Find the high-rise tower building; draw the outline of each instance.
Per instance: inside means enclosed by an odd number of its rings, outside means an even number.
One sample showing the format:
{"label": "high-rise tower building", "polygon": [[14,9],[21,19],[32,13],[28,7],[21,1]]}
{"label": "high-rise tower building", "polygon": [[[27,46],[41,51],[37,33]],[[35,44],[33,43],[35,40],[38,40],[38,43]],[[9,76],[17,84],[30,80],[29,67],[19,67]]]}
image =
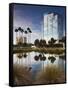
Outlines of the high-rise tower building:
{"label": "high-rise tower building", "polygon": [[[57,39],[57,41],[58,41],[60,33],[59,32],[60,27],[61,29],[61,24],[59,27],[59,21],[60,21],[58,15],[59,14],[51,13],[47,13],[49,14],[44,14],[44,27],[43,25],[44,29],[44,33],[43,31],[44,35],[44,38],[48,44],[48,41],[52,38]],[[61,30],[60,32],[62,32]],[[60,22],[60,23],[61,23],[62,22]]]}

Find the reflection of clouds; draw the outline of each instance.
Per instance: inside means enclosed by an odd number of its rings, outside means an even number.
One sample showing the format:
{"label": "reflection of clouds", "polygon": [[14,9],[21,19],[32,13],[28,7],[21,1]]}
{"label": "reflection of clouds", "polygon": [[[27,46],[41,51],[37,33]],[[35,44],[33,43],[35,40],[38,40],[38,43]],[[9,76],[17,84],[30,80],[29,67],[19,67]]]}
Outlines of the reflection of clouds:
{"label": "reflection of clouds", "polygon": [[[31,63],[33,65],[41,63],[42,64],[43,61],[40,61],[40,59],[37,61],[34,60],[34,57],[35,55],[39,55],[39,53],[38,52],[30,52],[30,54],[28,53],[27,57],[25,58],[23,56],[21,60],[23,59],[23,63],[25,65],[28,60],[29,62],[27,64],[30,64]],[[50,54],[44,54],[46,58],[46,60],[44,62],[45,65],[44,65],[46,67],[48,64],[51,64],[50,60],[48,59],[49,56],[54,56],[56,59],[54,63],[55,65],[58,65],[58,62],[59,62],[59,57],[57,56],[55,57],[54,53],[53,55]],[[14,64],[17,61],[17,58],[16,55],[14,54]],[[30,62],[31,61],[31,62]]]}
{"label": "reflection of clouds", "polygon": [[[13,63],[15,63],[26,66],[27,67],[32,67],[32,71],[35,71],[40,70],[47,67],[49,65],[54,65],[58,67],[63,69],[63,71],[65,67],[65,63],[64,60],[60,59],[59,56],[60,55],[50,54],[44,54],[46,58],[46,60],[44,61],[40,61],[40,59],[37,61],[35,61],[34,57],[35,55],[39,55],[39,53],[37,52],[29,52],[31,53],[27,53],[27,57],[25,58],[23,57],[20,59],[17,58],[16,54],[13,55]],[[55,63],[51,63],[51,62],[48,58],[49,56],[53,56],[57,59],[53,62]]]}

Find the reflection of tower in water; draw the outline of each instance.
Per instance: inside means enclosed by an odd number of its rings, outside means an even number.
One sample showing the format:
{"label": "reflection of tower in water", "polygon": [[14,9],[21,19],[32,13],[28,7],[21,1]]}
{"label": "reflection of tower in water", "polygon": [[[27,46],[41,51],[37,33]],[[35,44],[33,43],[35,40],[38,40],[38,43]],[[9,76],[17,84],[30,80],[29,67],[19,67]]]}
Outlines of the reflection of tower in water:
{"label": "reflection of tower in water", "polygon": [[59,58],[58,63],[58,67],[62,69],[64,72],[65,70],[65,62],[61,57],[60,59],[60,55],[59,57],[58,60]]}

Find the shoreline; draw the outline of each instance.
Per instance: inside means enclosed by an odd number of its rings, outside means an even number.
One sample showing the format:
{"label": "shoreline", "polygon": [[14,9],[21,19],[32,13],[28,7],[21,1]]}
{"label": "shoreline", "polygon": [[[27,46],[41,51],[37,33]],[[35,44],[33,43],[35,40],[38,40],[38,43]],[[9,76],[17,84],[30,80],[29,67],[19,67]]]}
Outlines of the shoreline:
{"label": "shoreline", "polygon": [[15,48],[14,46],[13,51],[13,53],[17,53],[28,52],[33,52],[31,51],[40,52],[49,53],[54,54],[52,53],[59,54],[66,52],[65,51],[65,49],[63,48],[54,48],[56,47],[52,48],[43,48],[45,47],[41,48],[37,48],[39,47],[35,48],[34,47],[32,48],[25,47],[23,48]]}

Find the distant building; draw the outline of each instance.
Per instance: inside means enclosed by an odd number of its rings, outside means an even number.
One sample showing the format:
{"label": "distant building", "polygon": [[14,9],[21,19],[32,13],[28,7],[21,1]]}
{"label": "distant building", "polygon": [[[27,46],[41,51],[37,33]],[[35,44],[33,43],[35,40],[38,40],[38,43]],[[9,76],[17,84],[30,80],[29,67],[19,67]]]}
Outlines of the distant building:
{"label": "distant building", "polygon": [[23,38],[21,37],[16,37],[16,44],[23,43]]}
{"label": "distant building", "polygon": [[27,38],[25,37],[16,37],[16,44],[22,43],[20,44],[27,43]]}
{"label": "distant building", "polygon": [[62,20],[60,16],[58,14],[52,13],[47,13],[49,14],[44,14],[44,27],[43,25],[44,33],[43,31],[44,35],[44,39],[46,39],[47,44],[49,40],[53,37],[53,38],[58,40],[60,38],[63,36],[63,28],[61,20]]}

